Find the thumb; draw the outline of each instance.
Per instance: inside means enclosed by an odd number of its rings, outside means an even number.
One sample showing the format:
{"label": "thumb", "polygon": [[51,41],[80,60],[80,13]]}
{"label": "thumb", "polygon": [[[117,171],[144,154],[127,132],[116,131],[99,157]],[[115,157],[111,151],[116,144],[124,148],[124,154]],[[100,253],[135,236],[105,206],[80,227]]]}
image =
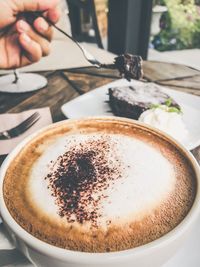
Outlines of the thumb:
{"label": "thumb", "polygon": [[50,11],[56,9],[57,6],[60,1],[58,0],[3,0],[5,1],[0,0],[0,30],[10,25],[16,21],[17,17],[18,14],[22,12],[35,11]]}
{"label": "thumb", "polygon": [[34,11],[44,11],[55,8],[58,5],[59,1],[59,0],[25,0],[14,0],[16,1],[12,1],[15,3],[17,11],[17,13],[21,12]]}

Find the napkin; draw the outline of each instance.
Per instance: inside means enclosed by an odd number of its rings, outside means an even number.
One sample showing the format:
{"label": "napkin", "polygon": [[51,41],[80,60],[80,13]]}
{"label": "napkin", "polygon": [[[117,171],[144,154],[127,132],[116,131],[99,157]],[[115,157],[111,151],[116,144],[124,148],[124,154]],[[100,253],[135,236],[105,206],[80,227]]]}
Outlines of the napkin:
{"label": "napkin", "polygon": [[17,137],[7,140],[0,140],[0,155],[4,155],[10,153],[15,147],[18,143],[19,143],[26,137],[45,126],[46,126],[52,123],[52,119],[50,110],[48,107],[44,107],[46,108],[34,109],[19,113],[12,113],[0,114],[0,132],[7,130],[19,124],[27,118],[37,111],[40,115],[40,119],[26,131],[22,134]]}

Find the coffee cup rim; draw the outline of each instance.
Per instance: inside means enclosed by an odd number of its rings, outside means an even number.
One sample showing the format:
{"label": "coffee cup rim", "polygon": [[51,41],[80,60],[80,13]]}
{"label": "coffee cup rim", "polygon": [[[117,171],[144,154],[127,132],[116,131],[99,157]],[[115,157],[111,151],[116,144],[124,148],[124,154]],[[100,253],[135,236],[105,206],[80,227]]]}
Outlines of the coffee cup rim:
{"label": "coffee cup rim", "polygon": [[[99,262],[106,262],[108,263],[120,258],[124,258],[136,255],[144,254],[149,254],[158,247],[164,247],[166,246],[184,233],[200,213],[200,168],[195,158],[185,147],[176,140],[167,134],[159,130],[140,122],[130,119],[118,117],[104,116],[90,117],[79,119],[70,119],[55,123],[45,127],[37,131],[26,138],[16,146],[14,150],[7,156],[0,169],[0,196],[0,211],[3,221],[11,230],[17,236],[35,250],[48,256],[62,260],[69,260],[74,262],[91,263],[98,261]],[[69,122],[74,123],[78,121],[83,121],[85,120],[114,121],[134,124],[138,128],[147,130],[167,141],[174,146],[189,160],[195,172],[197,183],[197,189],[195,199],[190,210],[184,219],[172,230],[163,236],[155,240],[141,246],[121,251],[111,252],[96,253],[75,251],[62,248],[49,244],[33,236],[20,226],[14,219],[9,212],[4,201],[3,194],[3,182],[7,169],[14,158],[25,145],[38,135],[43,132],[50,129]]]}

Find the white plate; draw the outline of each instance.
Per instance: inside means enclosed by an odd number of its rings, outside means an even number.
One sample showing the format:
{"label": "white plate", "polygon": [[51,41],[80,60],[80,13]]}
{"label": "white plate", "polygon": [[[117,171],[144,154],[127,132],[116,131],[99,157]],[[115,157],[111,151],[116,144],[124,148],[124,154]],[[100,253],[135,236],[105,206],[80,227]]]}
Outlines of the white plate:
{"label": "white plate", "polygon": [[[129,82],[123,79],[121,79],[98,88],[78,97],[73,100],[68,102],[61,107],[63,114],[68,118],[78,118],[90,116],[113,115],[111,112],[107,112],[111,109],[106,101],[108,100],[108,88],[116,86],[120,86],[141,85],[141,82],[135,81]],[[190,150],[196,147],[200,144],[200,97],[166,88],[159,86],[161,90],[171,96],[181,107],[183,111],[183,120],[189,133],[182,143],[186,148]]]}

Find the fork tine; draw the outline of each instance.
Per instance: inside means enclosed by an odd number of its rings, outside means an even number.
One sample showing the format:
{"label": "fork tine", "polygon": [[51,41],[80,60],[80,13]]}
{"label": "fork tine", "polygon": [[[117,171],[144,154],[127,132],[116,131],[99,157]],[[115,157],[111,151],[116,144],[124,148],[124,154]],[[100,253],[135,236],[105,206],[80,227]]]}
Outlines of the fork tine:
{"label": "fork tine", "polygon": [[31,122],[25,126],[23,130],[26,131],[27,130],[40,119],[40,115],[39,117],[37,117]]}
{"label": "fork tine", "polygon": [[19,130],[24,127],[27,125],[25,124],[28,124],[34,119],[40,115],[38,114],[40,113],[36,112],[34,113],[21,123],[17,126],[16,125],[15,130]]}
{"label": "fork tine", "polygon": [[13,137],[17,136],[25,131],[26,131],[26,127],[30,125],[32,122],[38,118],[38,119],[40,118],[40,114],[37,112],[34,113],[24,121],[22,123],[15,127],[9,130],[8,133],[11,137]]}
{"label": "fork tine", "polygon": [[31,115],[33,116],[31,116],[20,125],[19,126],[17,130],[21,131],[25,128],[26,130],[26,127],[30,124],[36,119],[40,118],[40,114],[37,112],[33,114]]}

